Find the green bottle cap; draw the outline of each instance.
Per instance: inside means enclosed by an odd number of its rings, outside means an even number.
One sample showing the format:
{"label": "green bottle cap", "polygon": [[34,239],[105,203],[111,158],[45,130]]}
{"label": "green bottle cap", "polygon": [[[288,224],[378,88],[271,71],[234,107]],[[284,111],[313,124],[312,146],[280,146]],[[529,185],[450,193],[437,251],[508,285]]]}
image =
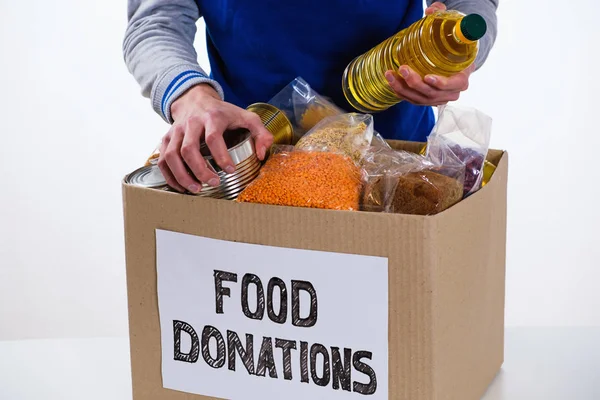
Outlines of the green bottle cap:
{"label": "green bottle cap", "polygon": [[464,17],[461,21],[460,25],[460,29],[465,38],[472,41],[476,41],[482,38],[485,34],[487,29],[487,25],[483,17],[477,14],[469,14]]}

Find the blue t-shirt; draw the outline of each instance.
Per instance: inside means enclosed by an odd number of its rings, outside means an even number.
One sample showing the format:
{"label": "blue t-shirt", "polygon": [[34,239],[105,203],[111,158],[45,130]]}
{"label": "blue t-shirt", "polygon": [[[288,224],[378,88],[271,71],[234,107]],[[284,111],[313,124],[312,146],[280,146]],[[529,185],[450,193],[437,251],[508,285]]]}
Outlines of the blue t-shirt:
{"label": "blue t-shirt", "polygon": [[[244,108],[253,103],[267,101],[298,76],[302,77],[320,94],[330,98],[339,106],[348,111],[354,111],[344,98],[341,84],[343,71],[351,60],[414,22],[423,16],[423,3],[419,0],[303,0],[299,2],[292,2],[269,0],[255,1],[241,0],[197,0],[200,11],[205,20],[207,28],[207,43],[212,77],[222,85],[227,101]],[[404,101],[383,112],[373,114],[376,130],[386,138],[416,141],[425,141],[434,124],[434,116],[431,107],[417,106]]]}

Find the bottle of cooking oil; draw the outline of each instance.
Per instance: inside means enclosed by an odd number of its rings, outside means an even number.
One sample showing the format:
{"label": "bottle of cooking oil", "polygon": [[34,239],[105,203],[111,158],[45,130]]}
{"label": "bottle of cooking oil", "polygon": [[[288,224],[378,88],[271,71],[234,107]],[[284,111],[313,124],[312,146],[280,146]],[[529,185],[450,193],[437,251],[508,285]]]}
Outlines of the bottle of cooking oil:
{"label": "bottle of cooking oil", "polygon": [[464,70],[474,62],[478,51],[478,41],[485,35],[487,27],[484,19],[478,14],[465,15],[457,11],[440,11],[423,18],[352,61],[345,70],[342,81],[345,97],[356,110],[366,113],[373,113],[382,111],[401,101],[390,86],[385,77],[385,72],[389,70],[396,71],[403,65],[407,65],[423,77],[429,74],[449,77]]}

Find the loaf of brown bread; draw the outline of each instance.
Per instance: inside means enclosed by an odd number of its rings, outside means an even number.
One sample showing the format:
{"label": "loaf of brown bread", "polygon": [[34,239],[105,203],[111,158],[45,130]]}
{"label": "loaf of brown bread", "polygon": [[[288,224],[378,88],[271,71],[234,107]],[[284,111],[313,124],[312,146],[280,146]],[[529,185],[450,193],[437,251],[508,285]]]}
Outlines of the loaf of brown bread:
{"label": "loaf of brown bread", "polygon": [[430,170],[423,170],[401,175],[398,179],[398,183],[391,204],[391,211],[395,213],[423,215],[432,215],[440,212],[452,206],[461,200],[463,193],[463,185],[457,180],[447,176],[439,174]]}

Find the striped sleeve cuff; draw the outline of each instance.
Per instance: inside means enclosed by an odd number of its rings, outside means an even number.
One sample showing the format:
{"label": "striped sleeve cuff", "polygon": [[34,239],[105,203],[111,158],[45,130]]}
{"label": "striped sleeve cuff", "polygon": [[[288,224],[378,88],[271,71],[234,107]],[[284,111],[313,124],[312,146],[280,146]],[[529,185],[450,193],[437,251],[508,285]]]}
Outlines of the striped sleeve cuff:
{"label": "striped sleeve cuff", "polygon": [[173,123],[170,109],[172,103],[186,91],[193,86],[202,83],[210,84],[218,93],[221,98],[224,99],[223,89],[218,82],[210,78],[196,65],[185,64],[176,66],[171,68],[161,75],[154,86],[151,97],[154,110],[168,123]]}

